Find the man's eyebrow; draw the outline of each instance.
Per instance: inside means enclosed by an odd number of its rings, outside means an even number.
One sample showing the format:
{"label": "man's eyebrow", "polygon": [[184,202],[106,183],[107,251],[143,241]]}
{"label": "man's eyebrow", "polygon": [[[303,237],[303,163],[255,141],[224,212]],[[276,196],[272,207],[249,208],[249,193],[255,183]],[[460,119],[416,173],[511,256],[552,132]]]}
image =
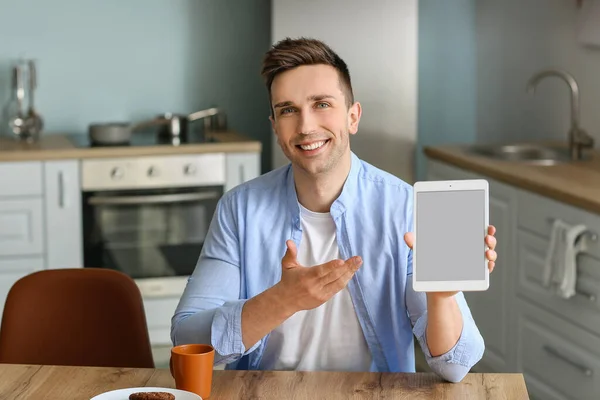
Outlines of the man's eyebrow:
{"label": "man's eyebrow", "polygon": [[327,99],[334,99],[336,98],[332,95],[324,94],[320,94],[318,95],[313,95],[308,97],[308,100],[317,101],[319,101]]}
{"label": "man's eyebrow", "polygon": [[285,102],[280,102],[274,105],[273,108],[280,108],[290,106],[293,104],[291,101],[283,101]]}
{"label": "man's eyebrow", "polygon": [[[317,95],[312,95],[308,97],[309,102],[310,101],[321,101],[327,99],[334,99],[336,98],[332,95],[324,94],[319,94]],[[277,103],[272,107],[275,108],[279,108],[291,106],[293,105],[293,102],[289,101],[284,101],[282,102]]]}

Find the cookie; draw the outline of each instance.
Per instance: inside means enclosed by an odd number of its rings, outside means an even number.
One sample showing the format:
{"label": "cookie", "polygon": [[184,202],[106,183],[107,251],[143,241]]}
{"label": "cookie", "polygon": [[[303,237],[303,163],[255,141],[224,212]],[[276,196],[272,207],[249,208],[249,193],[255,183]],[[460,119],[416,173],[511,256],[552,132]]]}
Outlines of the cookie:
{"label": "cookie", "polygon": [[165,392],[138,392],[130,395],[128,400],[175,400],[175,396],[173,394]]}

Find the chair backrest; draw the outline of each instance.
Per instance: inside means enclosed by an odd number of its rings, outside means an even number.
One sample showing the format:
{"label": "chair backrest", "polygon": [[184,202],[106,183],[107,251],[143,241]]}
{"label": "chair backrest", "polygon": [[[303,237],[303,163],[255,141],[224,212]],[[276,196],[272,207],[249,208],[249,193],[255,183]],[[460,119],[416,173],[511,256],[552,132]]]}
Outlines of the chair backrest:
{"label": "chair backrest", "polygon": [[23,277],[12,286],[6,299],[0,330],[0,363],[58,365],[150,368],[154,366],[143,303],[138,287],[129,276],[114,270],[94,268],[43,270]]}

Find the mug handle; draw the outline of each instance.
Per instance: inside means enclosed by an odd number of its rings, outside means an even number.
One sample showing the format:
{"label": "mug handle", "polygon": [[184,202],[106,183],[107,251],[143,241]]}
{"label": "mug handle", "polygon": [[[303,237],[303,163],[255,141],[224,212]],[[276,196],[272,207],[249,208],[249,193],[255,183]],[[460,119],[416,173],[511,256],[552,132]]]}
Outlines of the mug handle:
{"label": "mug handle", "polygon": [[173,362],[172,357],[170,357],[169,366],[172,377],[175,378],[173,368]]}

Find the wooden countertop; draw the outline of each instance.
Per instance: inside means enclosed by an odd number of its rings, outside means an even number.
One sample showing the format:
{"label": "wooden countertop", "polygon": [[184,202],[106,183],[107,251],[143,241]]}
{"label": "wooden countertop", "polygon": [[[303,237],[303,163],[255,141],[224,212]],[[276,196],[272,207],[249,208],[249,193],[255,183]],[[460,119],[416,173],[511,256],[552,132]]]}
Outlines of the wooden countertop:
{"label": "wooden countertop", "polygon": [[[528,394],[522,374],[468,374],[459,384],[447,383],[431,373],[367,373],[345,372],[284,372],[262,371],[232,371],[214,370],[211,399],[329,399],[427,399],[431,400],[452,399],[528,399]],[[27,399],[68,400],[89,399],[99,394],[112,390],[134,387],[161,387],[174,388],[174,381],[168,369],[134,369],[0,364],[0,398],[18,400]]]}
{"label": "wooden countertop", "polygon": [[148,156],[178,154],[193,154],[213,152],[260,152],[262,148],[261,142],[234,132],[215,132],[207,133],[207,138],[214,138],[216,142],[185,144],[179,146],[167,145],[108,147],[77,148],[66,135],[56,134],[50,134],[43,136],[39,142],[31,144],[16,141],[11,138],[0,137],[0,162],[9,161],[25,161],[63,159],[80,159],[137,156]]}
{"label": "wooden countertop", "polygon": [[585,210],[600,214],[600,151],[595,149],[586,151],[590,158],[584,161],[570,162],[547,166],[536,166],[519,162],[511,162],[493,159],[467,153],[463,146],[447,146],[427,147],[423,150],[427,157],[447,163],[463,169],[487,176],[498,181],[524,189]]}

